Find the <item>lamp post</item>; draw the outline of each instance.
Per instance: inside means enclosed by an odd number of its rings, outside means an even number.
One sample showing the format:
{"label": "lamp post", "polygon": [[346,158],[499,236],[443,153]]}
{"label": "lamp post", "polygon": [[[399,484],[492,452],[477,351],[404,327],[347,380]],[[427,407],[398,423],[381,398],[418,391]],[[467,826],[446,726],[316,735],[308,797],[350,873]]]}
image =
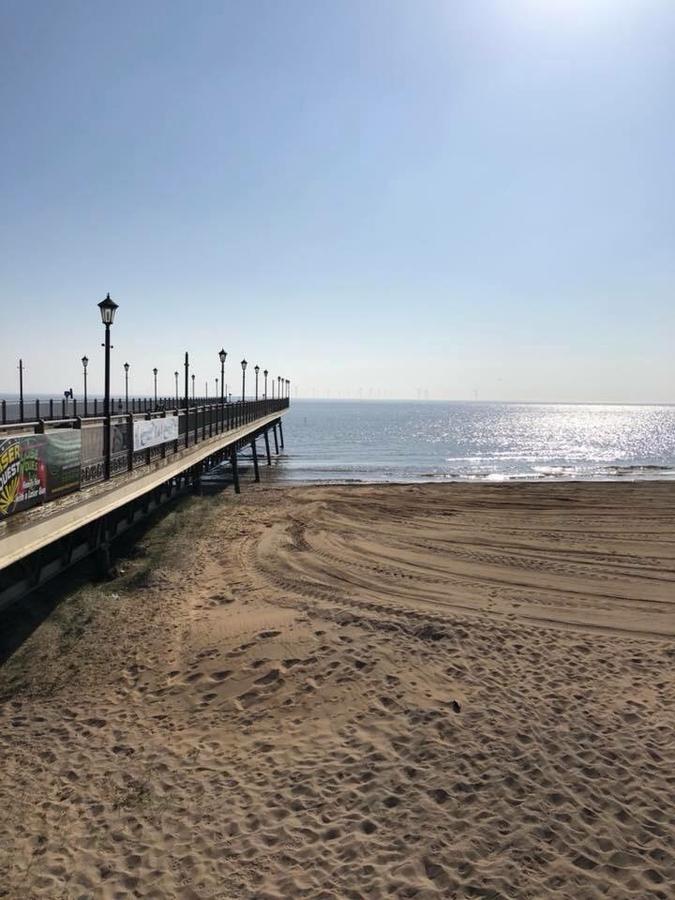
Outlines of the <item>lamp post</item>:
{"label": "lamp post", "polygon": [[179,376],[179,372],[176,370],[174,374],[175,378],[175,382],[176,404],[177,411],[179,407],[179,386],[178,382]]}
{"label": "lamp post", "polygon": [[193,405],[195,405],[195,375],[193,372],[191,376],[192,382],[192,397]]}
{"label": "lamp post", "polygon": [[277,395],[278,399],[281,399],[282,395],[281,386],[281,376],[277,376]]}
{"label": "lamp post", "polygon": [[19,364],[18,368],[19,374],[19,398],[20,421],[23,422],[24,420],[24,404],[23,381],[23,373],[24,371],[23,360],[19,358]]}
{"label": "lamp post", "polygon": [[272,400],[276,399],[275,398],[275,381],[274,377],[272,377],[271,382],[271,388]]}
{"label": "lamp post", "polygon": [[81,358],[83,369],[84,395],[84,411],[85,417],[87,414],[87,366],[89,361],[86,355]]}
{"label": "lamp post", "polygon": [[105,327],[105,376],[104,405],[104,479],[110,479],[111,438],[110,431],[111,426],[110,417],[110,328],[113,323],[118,304],[113,301],[108,293],[105,299],[98,303],[102,322]]}
{"label": "lamp post", "polygon": [[264,378],[264,398],[266,401],[267,397],[267,382],[268,374],[269,374],[267,369],[266,368],[263,372]]}
{"label": "lamp post", "polygon": [[246,358],[241,361],[242,373],[242,403],[245,399],[245,375],[247,364]]}
{"label": "lamp post", "polygon": [[221,365],[221,405],[223,405],[225,396],[224,369],[227,353],[222,347],[219,353],[219,358]]}
{"label": "lamp post", "polygon": [[286,398],[289,399],[290,397],[290,380],[286,378]]}
{"label": "lamp post", "polygon": [[128,362],[125,362],[123,366],[125,371],[125,407],[127,414],[129,411],[129,401],[128,380],[128,376],[130,365]]}
{"label": "lamp post", "polygon": [[255,400],[258,401],[258,382],[260,369],[259,365],[254,366],[255,378]]}
{"label": "lamp post", "polygon": [[187,448],[189,444],[189,355],[186,350],[184,357],[184,368],[185,410],[185,447]]}
{"label": "lamp post", "polygon": [[154,405],[155,411],[157,408],[157,379],[158,369],[153,367],[154,385]]}

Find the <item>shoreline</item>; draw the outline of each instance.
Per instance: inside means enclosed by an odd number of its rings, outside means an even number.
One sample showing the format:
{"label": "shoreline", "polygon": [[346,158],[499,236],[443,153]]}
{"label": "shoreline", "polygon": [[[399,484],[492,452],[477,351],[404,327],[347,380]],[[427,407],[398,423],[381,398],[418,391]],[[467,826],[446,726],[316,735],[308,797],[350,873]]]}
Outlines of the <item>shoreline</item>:
{"label": "shoreline", "polygon": [[540,475],[526,476],[522,475],[510,476],[497,474],[484,476],[434,475],[421,475],[410,479],[386,478],[379,479],[355,478],[336,479],[332,478],[319,479],[295,478],[279,476],[277,481],[273,480],[274,476],[266,482],[267,486],[289,487],[294,486],[321,486],[328,487],[332,485],[347,486],[354,484],[371,485],[406,485],[413,484],[458,485],[482,485],[499,484],[530,485],[539,484],[544,485],[567,484],[607,483],[616,484],[653,482],[658,483],[675,481],[675,467],[671,471],[670,467],[653,467],[663,469],[669,473],[657,478],[652,472],[644,475],[586,476],[554,476]]}
{"label": "shoreline", "polygon": [[261,898],[366,896],[664,898],[675,879],[675,831],[667,815],[675,742],[675,485],[666,481],[621,483],[498,484],[304,485],[272,483],[182,500],[139,539],[110,582],[75,589],[0,670],[0,804],[0,881],[9,898],[97,896]]}

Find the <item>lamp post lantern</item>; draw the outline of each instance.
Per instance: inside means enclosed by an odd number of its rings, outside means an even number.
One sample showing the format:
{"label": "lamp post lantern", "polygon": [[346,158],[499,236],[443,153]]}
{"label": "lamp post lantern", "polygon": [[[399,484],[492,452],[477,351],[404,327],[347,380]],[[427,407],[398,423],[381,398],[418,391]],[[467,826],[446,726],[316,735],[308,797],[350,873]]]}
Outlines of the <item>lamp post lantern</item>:
{"label": "lamp post lantern", "polygon": [[177,411],[179,407],[179,385],[178,381],[179,377],[179,372],[176,370],[174,374],[175,378],[175,383],[176,405]]}
{"label": "lamp post lantern", "polygon": [[155,411],[157,408],[157,381],[158,369],[153,367],[154,385],[154,405]]}
{"label": "lamp post lantern", "polygon": [[255,378],[255,399],[257,402],[258,398],[258,382],[260,369],[259,365],[254,366]]}
{"label": "lamp post lantern", "polygon": [[129,403],[128,380],[128,376],[130,365],[128,362],[125,362],[123,366],[125,371],[125,407],[127,414],[129,411]]}
{"label": "lamp post lantern", "polygon": [[224,367],[227,356],[227,352],[222,348],[218,353],[221,365],[221,397],[220,395],[221,406],[224,402],[225,396],[224,390],[225,388],[224,377]]}
{"label": "lamp post lantern", "polygon": [[246,400],[245,399],[245,376],[247,364],[246,358],[241,361],[242,373],[242,401]]}
{"label": "lamp post lantern", "polygon": [[104,479],[110,479],[111,439],[110,430],[111,426],[110,417],[110,328],[113,323],[118,305],[113,301],[108,293],[105,299],[98,303],[102,322],[105,327],[105,373],[104,410],[105,423],[104,428]]}
{"label": "lamp post lantern", "polygon": [[89,361],[86,355],[81,358],[83,369],[84,395],[84,411],[85,417],[87,414],[87,366]]}

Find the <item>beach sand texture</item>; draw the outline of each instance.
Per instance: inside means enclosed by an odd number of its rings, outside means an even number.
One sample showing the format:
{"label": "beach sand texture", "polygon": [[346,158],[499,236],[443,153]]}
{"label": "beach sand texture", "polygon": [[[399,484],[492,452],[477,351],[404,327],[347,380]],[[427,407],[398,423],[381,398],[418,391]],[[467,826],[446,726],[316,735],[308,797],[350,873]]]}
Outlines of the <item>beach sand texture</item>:
{"label": "beach sand texture", "polygon": [[675,879],[675,482],[629,484],[321,486],[253,489],[184,501],[147,532],[114,581],[75,590],[0,669],[0,897],[313,898],[673,898]]}

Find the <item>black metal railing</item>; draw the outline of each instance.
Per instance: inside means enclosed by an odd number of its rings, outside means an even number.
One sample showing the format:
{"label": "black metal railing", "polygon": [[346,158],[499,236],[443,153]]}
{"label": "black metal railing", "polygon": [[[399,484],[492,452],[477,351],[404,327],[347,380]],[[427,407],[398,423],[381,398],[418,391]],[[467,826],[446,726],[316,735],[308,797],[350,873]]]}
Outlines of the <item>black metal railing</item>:
{"label": "black metal railing", "polygon": [[[104,398],[95,397],[85,400],[81,398],[19,399],[0,399],[0,425],[20,423],[29,423],[41,420],[47,421],[79,418],[94,418],[102,416],[104,412]],[[146,413],[173,411],[184,402],[184,397],[179,398],[173,397],[147,397],[111,398],[111,414]],[[189,407],[214,406],[219,405],[221,401],[217,398],[196,397],[189,400]],[[225,401],[226,405],[235,405],[242,401]],[[256,402],[246,399],[245,403]]]}
{"label": "black metal railing", "polygon": [[[288,408],[289,398],[239,401],[222,403],[216,400],[201,401],[197,399],[188,408],[176,406],[175,399],[149,400],[129,401],[129,412],[119,411],[119,401],[111,402],[110,431],[110,478],[114,477],[175,454],[225,432],[231,431]],[[29,401],[24,401],[24,412],[44,413],[22,422],[3,419],[0,429],[0,439],[29,434],[44,434],[60,429],[79,429],[81,433],[80,483],[83,487],[104,480],[105,472],[105,436],[106,418],[101,414],[95,415],[91,410],[88,416],[73,414],[77,408],[75,401],[34,401],[32,408]],[[134,422],[169,417],[177,417],[177,438],[142,449],[134,448]],[[102,411],[102,402],[93,400],[87,405]],[[61,409],[53,409],[57,402]]]}

